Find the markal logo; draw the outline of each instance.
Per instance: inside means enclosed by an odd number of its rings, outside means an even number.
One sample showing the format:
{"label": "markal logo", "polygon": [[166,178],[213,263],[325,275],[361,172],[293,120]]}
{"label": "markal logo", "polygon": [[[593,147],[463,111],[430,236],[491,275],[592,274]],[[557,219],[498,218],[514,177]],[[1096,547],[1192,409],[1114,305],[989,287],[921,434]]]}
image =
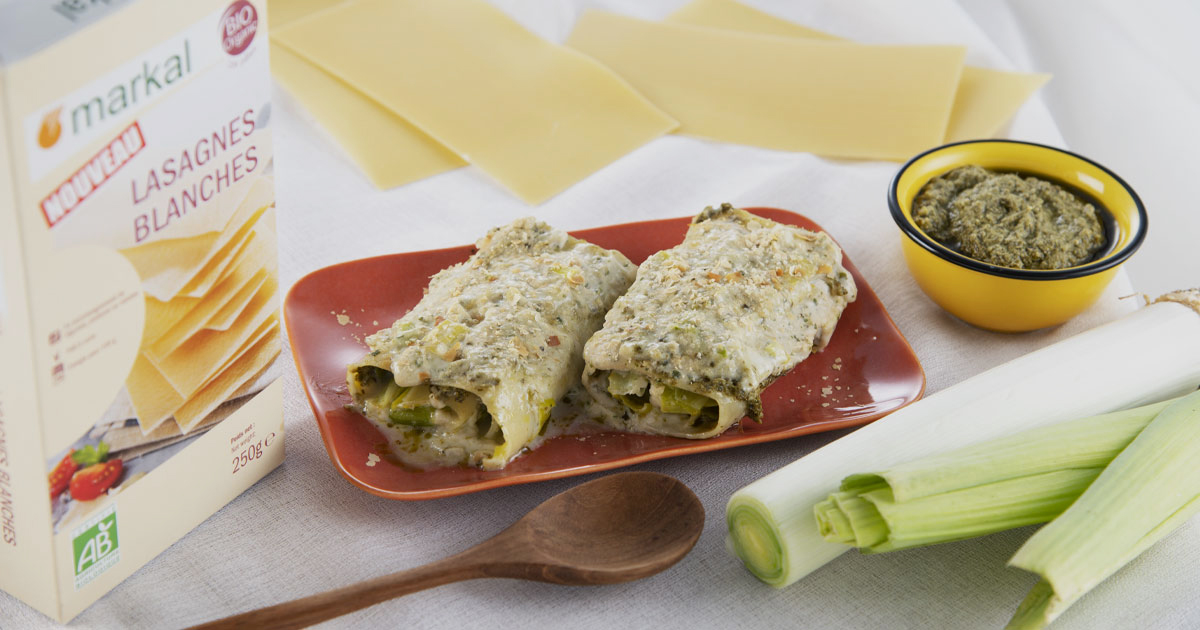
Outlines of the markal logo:
{"label": "markal logo", "polygon": [[39,128],[37,139],[38,145],[44,148],[50,148],[56,144],[61,135],[62,127],[59,119],[63,107],[57,107],[45,115]]}
{"label": "markal logo", "polygon": [[[163,58],[142,61],[137,73],[73,105],[69,111],[69,128],[72,136],[77,136],[134,106],[143,105],[174,84],[180,82],[192,73],[191,47],[188,39],[183,39],[180,47]],[[45,150],[56,145],[64,127],[60,119],[64,106],[57,106],[43,116],[37,137],[37,144]]]}

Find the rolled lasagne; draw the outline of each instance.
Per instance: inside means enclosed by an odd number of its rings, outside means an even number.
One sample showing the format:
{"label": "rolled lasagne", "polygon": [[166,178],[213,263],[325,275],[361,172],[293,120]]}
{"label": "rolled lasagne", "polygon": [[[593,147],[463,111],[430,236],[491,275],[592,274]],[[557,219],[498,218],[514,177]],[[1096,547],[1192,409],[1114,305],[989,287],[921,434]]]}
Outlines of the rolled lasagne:
{"label": "rolled lasagne", "polygon": [[582,368],[581,347],[602,323],[605,312],[629,286],[637,269],[620,253],[579,240],[528,217],[491,231],[477,243],[478,251],[466,261],[433,275],[423,300],[391,326],[366,338],[370,352],[347,368],[349,391],[356,407],[389,438],[393,453],[406,463],[422,468],[440,465],[466,465],[500,469],[538,435],[555,403],[578,379]]}
{"label": "rolled lasagne", "polygon": [[857,296],[855,282],[841,263],[843,254],[828,235],[777,223],[725,204],[717,208],[707,208],[694,219],[681,245],[654,254],[639,267],[634,285],[613,305],[602,328],[585,345],[583,382],[591,397],[606,410],[604,421],[622,430],[690,438],[707,438],[720,434],[745,416],[761,420],[761,392],[778,377],[829,342],[842,311]]}

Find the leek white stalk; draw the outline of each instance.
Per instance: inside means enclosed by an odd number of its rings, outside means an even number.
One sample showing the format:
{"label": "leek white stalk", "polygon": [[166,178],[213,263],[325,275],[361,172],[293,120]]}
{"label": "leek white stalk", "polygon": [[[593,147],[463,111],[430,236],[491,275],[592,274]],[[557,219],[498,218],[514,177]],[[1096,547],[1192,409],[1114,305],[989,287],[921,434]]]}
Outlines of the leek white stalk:
{"label": "leek white stalk", "polygon": [[1043,628],[1089,590],[1200,510],[1200,469],[1194,458],[1200,450],[1200,392],[1196,392],[1168,406],[1112,461],[1082,495],[1065,512],[1035,534],[1018,551],[1008,564],[1040,574],[1043,579],[1023,602],[1008,627],[1013,630]]}
{"label": "leek white stalk", "polygon": [[791,584],[845,552],[849,547],[822,539],[813,516],[814,508],[843,478],[867,466],[880,469],[1036,427],[1159,401],[1187,393],[1200,385],[1200,291],[1180,292],[1110,323],[1082,333],[989,370],[928,397],[860,429],[743,488],[732,496],[726,509],[732,548],[756,577],[778,588]]}

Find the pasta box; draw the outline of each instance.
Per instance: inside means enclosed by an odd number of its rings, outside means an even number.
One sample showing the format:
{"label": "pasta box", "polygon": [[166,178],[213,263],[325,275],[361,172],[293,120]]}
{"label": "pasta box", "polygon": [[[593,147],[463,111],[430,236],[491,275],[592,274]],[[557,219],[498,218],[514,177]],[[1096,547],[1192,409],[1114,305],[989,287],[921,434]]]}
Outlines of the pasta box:
{"label": "pasta box", "polygon": [[194,2],[31,0],[0,4],[0,587],[56,620],[66,622],[278,465],[283,457],[278,291],[266,7],[264,0],[198,0]]}

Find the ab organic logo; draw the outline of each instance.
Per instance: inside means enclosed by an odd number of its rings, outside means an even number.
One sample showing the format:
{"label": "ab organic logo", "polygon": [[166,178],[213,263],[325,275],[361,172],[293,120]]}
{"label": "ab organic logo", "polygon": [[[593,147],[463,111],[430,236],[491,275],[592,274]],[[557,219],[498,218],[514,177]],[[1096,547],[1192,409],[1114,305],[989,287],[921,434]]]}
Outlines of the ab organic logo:
{"label": "ab organic logo", "polygon": [[115,503],[108,507],[89,519],[72,533],[74,556],[74,586],[77,591],[94,580],[120,560],[116,508]]}

